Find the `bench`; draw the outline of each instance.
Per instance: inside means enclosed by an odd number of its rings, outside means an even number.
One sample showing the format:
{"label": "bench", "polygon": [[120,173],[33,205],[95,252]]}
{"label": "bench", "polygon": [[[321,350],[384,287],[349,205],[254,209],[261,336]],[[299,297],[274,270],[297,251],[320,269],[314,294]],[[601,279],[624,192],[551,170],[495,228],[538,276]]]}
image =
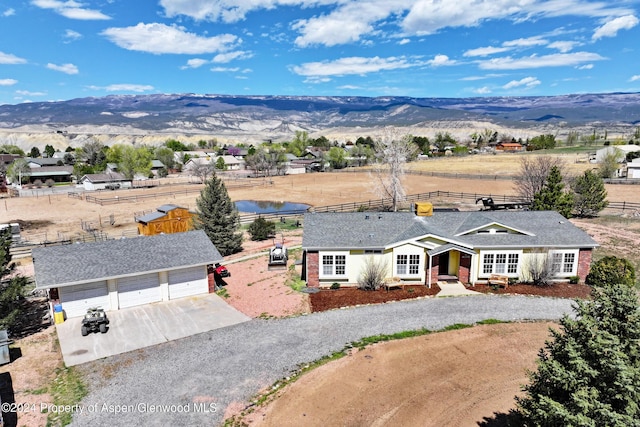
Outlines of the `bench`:
{"label": "bench", "polygon": [[383,285],[382,285],[386,290],[388,292],[390,288],[402,288],[403,284],[400,278],[398,277],[392,277],[388,278],[385,278],[384,281]]}
{"label": "bench", "polygon": [[488,283],[492,285],[496,285],[503,286],[506,290],[508,287],[509,283],[509,279],[507,276],[496,274],[491,274],[488,280]]}

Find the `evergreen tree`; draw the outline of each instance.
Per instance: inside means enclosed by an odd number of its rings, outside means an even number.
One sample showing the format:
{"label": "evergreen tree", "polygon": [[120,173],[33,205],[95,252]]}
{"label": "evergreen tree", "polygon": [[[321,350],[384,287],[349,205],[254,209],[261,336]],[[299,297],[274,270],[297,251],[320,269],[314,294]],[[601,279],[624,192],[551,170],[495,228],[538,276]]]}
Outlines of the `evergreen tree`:
{"label": "evergreen tree", "polygon": [[0,231],[0,326],[0,330],[9,329],[14,325],[20,312],[20,302],[24,295],[24,287],[27,281],[25,277],[18,275],[13,275],[15,265],[12,261],[10,252],[11,240],[11,232],[9,228]]}
{"label": "evergreen tree", "polygon": [[248,232],[251,236],[251,240],[256,241],[261,241],[265,240],[271,236],[275,235],[276,224],[274,222],[268,221],[261,217],[259,217],[248,227]]}
{"label": "evergreen tree", "polygon": [[239,215],[234,205],[229,196],[226,188],[222,180],[218,178],[214,172],[210,179],[206,181],[205,186],[196,202],[196,206],[197,216],[194,222],[196,228],[204,230],[212,242],[223,256],[225,256],[242,251],[242,234],[237,232],[239,225]]}
{"label": "evergreen tree", "polygon": [[574,211],[577,216],[584,217],[591,217],[595,216],[608,205],[608,201],[606,200],[607,194],[602,177],[588,169],[584,174],[575,179],[571,186],[574,193]]}
{"label": "evergreen tree", "polygon": [[560,170],[557,166],[553,166],[550,171],[544,184],[541,190],[534,195],[532,206],[532,210],[554,210],[558,212],[566,218],[570,217],[573,206],[573,195],[564,191],[564,185],[562,182],[562,176]]}
{"label": "evergreen tree", "polygon": [[553,340],[546,342],[545,347],[540,351],[537,371],[529,373],[531,383],[523,388],[525,395],[516,399],[518,408],[516,412],[521,418],[521,425],[534,426],[640,426],[640,308],[635,291],[627,286],[615,284],[592,290],[592,300],[578,300],[574,309],[576,313],[575,319],[565,315],[560,322],[563,332],[551,330]]}

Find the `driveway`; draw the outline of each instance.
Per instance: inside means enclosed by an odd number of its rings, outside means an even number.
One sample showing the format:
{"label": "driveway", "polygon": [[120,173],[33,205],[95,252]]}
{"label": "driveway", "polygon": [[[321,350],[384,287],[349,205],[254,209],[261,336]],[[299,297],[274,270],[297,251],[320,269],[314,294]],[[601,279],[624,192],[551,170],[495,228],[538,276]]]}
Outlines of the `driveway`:
{"label": "driveway", "polygon": [[56,327],[64,362],[68,367],[182,338],[250,320],[250,318],[229,305],[216,294],[207,294],[108,312],[110,322],[107,334],[93,333],[85,337],[81,336],[81,317],[69,319]]}
{"label": "driveway", "polygon": [[455,323],[472,323],[491,318],[509,321],[525,319],[554,320],[571,311],[572,300],[535,297],[482,295],[473,297],[431,298],[337,310],[281,319],[257,319],[145,349],[133,354],[125,354],[81,366],[91,391],[75,411],[72,426],[116,425],[139,426],[193,425],[220,425],[227,407],[243,408],[254,395],[277,380],[288,376],[301,366],[342,349],[351,342],[369,336],[423,328],[438,330]]}

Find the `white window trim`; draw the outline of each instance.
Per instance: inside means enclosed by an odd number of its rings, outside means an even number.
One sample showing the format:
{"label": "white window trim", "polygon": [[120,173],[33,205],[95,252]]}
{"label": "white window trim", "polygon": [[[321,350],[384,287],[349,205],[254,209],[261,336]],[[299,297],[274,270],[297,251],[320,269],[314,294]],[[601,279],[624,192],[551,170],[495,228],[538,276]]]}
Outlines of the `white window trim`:
{"label": "white window trim", "polygon": [[[346,278],[348,273],[347,265],[349,256],[348,253],[342,252],[325,252],[319,254],[319,279],[334,278]],[[345,265],[344,263],[345,270],[344,274],[335,274],[336,264],[336,256],[341,256],[345,257]],[[332,274],[324,274],[324,256],[332,256]]]}
{"label": "white window trim", "polygon": [[[394,255],[394,267],[395,275],[401,277],[416,277],[420,276],[423,262],[423,258],[420,253],[398,253]],[[401,264],[406,266],[406,273],[400,273],[398,270],[399,265],[398,262],[398,256],[407,256],[407,264]],[[410,273],[411,266],[415,266],[417,264],[411,264],[410,261],[412,256],[417,256],[418,258],[417,269],[417,273]]]}
{"label": "white window trim", "polygon": [[[553,254],[562,254],[562,259],[559,272],[554,273],[554,277],[569,277],[577,275],[578,266],[579,262],[579,249],[573,249],[571,250],[553,250],[549,252],[549,256],[552,263],[553,263]],[[574,259],[571,272],[564,272],[564,267],[565,259],[567,254],[574,254]],[[553,264],[551,266],[553,269]]]}
{"label": "white window trim", "polygon": [[[491,274],[500,274],[509,277],[519,277],[522,269],[523,251],[521,250],[494,250],[490,251],[481,251],[478,257],[479,261],[478,270],[478,278],[488,278]],[[496,273],[495,268],[497,259],[497,255],[505,255],[505,272],[501,273]],[[515,273],[508,273],[509,263],[509,255],[514,255],[518,255],[518,261]],[[488,254],[493,255],[492,271],[488,273],[484,273],[484,257]]]}

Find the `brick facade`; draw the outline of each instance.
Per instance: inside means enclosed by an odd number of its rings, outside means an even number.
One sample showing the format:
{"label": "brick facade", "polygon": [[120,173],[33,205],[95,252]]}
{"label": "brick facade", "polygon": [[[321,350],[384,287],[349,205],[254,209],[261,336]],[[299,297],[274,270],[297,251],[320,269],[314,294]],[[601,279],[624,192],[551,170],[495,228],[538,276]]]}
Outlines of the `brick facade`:
{"label": "brick facade", "polygon": [[580,283],[584,283],[589,272],[592,259],[592,249],[588,248],[589,249],[580,249],[579,254],[578,261],[577,276],[579,277]]}
{"label": "brick facade", "polygon": [[305,252],[306,272],[306,276],[307,287],[319,287],[319,252]]}
{"label": "brick facade", "polygon": [[[439,255],[436,255],[432,257],[431,264],[431,283],[433,284],[437,283],[438,279],[439,271]],[[428,275],[428,270],[427,273]]]}

